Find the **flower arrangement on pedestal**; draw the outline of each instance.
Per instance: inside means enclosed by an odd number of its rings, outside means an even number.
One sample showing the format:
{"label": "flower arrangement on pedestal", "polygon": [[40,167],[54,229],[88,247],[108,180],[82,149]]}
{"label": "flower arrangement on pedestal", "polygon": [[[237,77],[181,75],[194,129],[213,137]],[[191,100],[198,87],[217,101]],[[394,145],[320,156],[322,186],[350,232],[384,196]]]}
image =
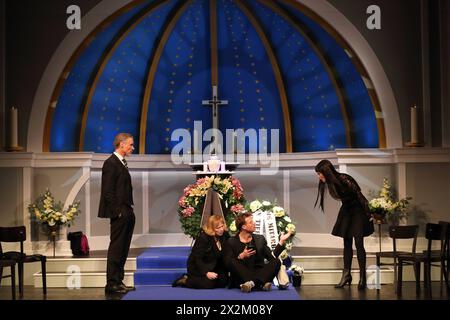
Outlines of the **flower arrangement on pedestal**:
{"label": "flower arrangement on pedestal", "polygon": [[384,222],[386,218],[393,218],[393,216],[398,216],[399,218],[407,216],[407,210],[409,202],[412,198],[408,197],[396,200],[391,190],[391,186],[388,179],[384,177],[383,182],[383,186],[378,194],[379,196],[370,200],[369,205],[370,212],[371,212],[376,223],[380,223]]}
{"label": "flower arrangement on pedestal", "polygon": [[213,175],[208,177],[198,179],[195,184],[191,184],[184,188],[184,195],[178,200],[179,206],[178,211],[179,217],[184,233],[195,239],[198,237],[201,231],[201,218],[203,207],[207,193],[210,188],[217,192],[222,204],[222,208],[228,228],[231,230],[230,226],[234,221],[235,217],[244,210],[245,200],[242,187],[238,179],[231,177],[222,178],[218,176]]}
{"label": "flower arrangement on pedestal", "polygon": [[35,202],[29,205],[28,208],[30,214],[36,217],[37,221],[46,226],[50,229],[54,229],[53,227],[63,226],[65,225],[69,226],[73,223],[76,216],[80,213],[79,206],[80,202],[76,202],[68,206],[68,208],[64,210],[62,202],[55,200],[48,188],[44,194],[40,195]]}
{"label": "flower arrangement on pedestal", "polygon": [[79,206],[80,202],[76,202],[70,205],[65,210],[63,207],[63,203],[60,201],[56,201],[48,188],[43,195],[42,193],[35,202],[29,205],[28,208],[30,215],[35,217],[39,223],[45,227],[49,235],[53,241],[53,256],[55,256],[55,240],[59,227],[67,225],[69,228],[73,223],[75,218],[80,212]]}
{"label": "flower arrangement on pedestal", "polygon": [[280,256],[283,261],[288,257],[291,250],[293,246],[293,241],[295,234],[296,230],[296,226],[283,207],[277,205],[276,201],[272,202],[265,200],[262,201],[258,200],[254,200],[246,205],[246,210],[255,214],[262,212],[270,212],[274,214],[276,222],[278,234],[285,233],[291,231],[292,235],[286,240],[285,245],[285,249]]}

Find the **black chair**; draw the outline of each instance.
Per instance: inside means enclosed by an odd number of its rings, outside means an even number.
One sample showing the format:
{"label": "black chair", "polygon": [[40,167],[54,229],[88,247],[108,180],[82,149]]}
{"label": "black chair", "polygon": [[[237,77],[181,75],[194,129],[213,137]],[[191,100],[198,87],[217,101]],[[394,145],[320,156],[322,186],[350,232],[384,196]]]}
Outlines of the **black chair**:
{"label": "black chair", "polygon": [[450,269],[450,222],[443,221],[439,221],[439,223],[443,228],[443,246],[441,254],[442,254],[441,267],[441,284],[443,279],[445,280],[446,288],[450,291],[449,281]]}
{"label": "black chair", "polygon": [[[440,279],[441,287],[445,280],[447,290],[450,290],[449,283],[449,276],[450,248],[449,244],[450,232],[450,222],[439,221],[439,225],[441,225],[443,229],[442,232],[442,237],[443,244],[442,242],[443,247],[439,250],[432,250],[431,253],[434,256],[443,256],[439,264],[433,264],[432,262],[431,266],[441,267]],[[427,253],[427,250],[424,250],[423,253]]]}
{"label": "black chair", "polygon": [[[396,287],[397,281],[397,275],[398,257],[400,254],[405,255],[411,255],[415,254],[416,250],[417,237],[419,229],[419,225],[413,225],[409,226],[389,226],[389,235],[393,241],[393,251],[382,251],[376,253],[376,262],[378,269],[383,265],[390,266],[394,266],[394,287]],[[411,250],[410,252],[402,251],[397,251],[397,239],[409,239],[413,240]],[[390,263],[385,262],[381,262],[381,258],[389,258],[394,260]],[[416,283],[416,287],[417,285],[420,289],[420,283]],[[415,270],[416,272],[420,272],[420,270]]]}
{"label": "black chair", "polygon": [[[3,278],[11,278],[12,298],[14,300],[16,299],[15,288],[15,267],[16,263],[14,260],[10,260],[4,259],[1,249],[1,245],[0,248],[0,285]],[[3,276],[3,268],[5,267],[10,267],[11,273],[10,271],[10,275],[7,275]]]}
{"label": "black chair", "polygon": [[[422,253],[417,253],[413,255],[398,255],[398,275],[397,294],[401,296],[402,287],[403,265],[406,264],[414,264],[419,271],[420,269],[420,264],[424,262],[424,285],[428,292],[431,293],[431,267],[436,266],[441,268],[441,275],[443,270],[444,264],[443,260],[444,256],[444,238],[446,230],[444,230],[444,226],[442,224],[426,223],[426,232],[425,236],[428,241],[427,250]],[[440,241],[440,249],[438,254],[434,254],[432,248],[433,241]],[[415,274],[416,282],[420,281],[420,272]],[[437,266],[433,262],[440,262]]]}
{"label": "black chair", "polygon": [[43,291],[44,295],[48,294],[47,293],[46,280],[46,256],[38,254],[32,255],[25,255],[23,248],[23,243],[26,239],[26,230],[25,226],[19,226],[15,227],[0,227],[0,248],[1,246],[1,242],[20,242],[20,252],[13,251],[5,252],[3,254],[4,258],[9,260],[13,260],[18,263],[19,277],[19,294],[22,299],[23,295],[23,284],[24,264],[27,263],[37,262],[41,262],[42,273]]}

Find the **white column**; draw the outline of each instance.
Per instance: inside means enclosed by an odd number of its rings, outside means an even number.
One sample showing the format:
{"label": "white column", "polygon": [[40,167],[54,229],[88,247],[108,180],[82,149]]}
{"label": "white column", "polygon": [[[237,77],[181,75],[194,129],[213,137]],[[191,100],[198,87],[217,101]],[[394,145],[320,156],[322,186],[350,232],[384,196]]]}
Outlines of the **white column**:
{"label": "white column", "polygon": [[145,234],[149,233],[149,211],[148,213],[149,205],[149,172],[142,172],[142,216],[143,214],[142,229],[143,227],[142,233]]}
{"label": "white column", "polygon": [[[406,163],[398,163],[397,166],[397,174],[398,194],[398,199],[406,198],[407,194],[407,183],[406,178],[407,180],[406,169]],[[399,224],[402,225],[407,225],[407,217],[400,217]]]}
{"label": "white column", "polygon": [[[91,182],[90,184],[91,179],[89,178],[85,184],[85,218],[86,216],[85,225],[85,231],[87,238],[91,238],[91,189],[90,191]],[[83,177],[86,173],[90,175],[90,167],[83,167]],[[67,233],[67,228],[66,230],[65,228],[66,232]],[[67,234],[66,237],[65,237],[67,240]]]}
{"label": "white column", "polygon": [[397,164],[397,177],[398,193],[398,197],[399,199],[406,198],[407,194],[407,184],[406,178],[407,180],[406,169],[406,163],[402,162]]}
{"label": "white column", "polygon": [[288,212],[290,215],[290,170],[283,170],[283,207],[287,213]]}
{"label": "white column", "polygon": [[28,211],[28,205],[32,203],[35,199],[32,199],[33,175],[32,177],[33,169],[30,167],[24,167],[22,171],[23,176],[22,177],[22,189],[23,205],[22,209],[23,213],[23,224],[26,228],[26,240],[25,244],[27,251],[32,250],[31,231],[31,222],[30,215]]}

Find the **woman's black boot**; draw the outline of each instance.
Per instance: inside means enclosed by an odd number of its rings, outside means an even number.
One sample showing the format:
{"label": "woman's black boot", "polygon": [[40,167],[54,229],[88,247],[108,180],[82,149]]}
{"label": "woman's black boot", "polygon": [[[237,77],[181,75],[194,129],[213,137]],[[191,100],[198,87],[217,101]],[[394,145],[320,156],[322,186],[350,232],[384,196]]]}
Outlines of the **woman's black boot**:
{"label": "woman's black boot", "polygon": [[335,284],[335,288],[340,288],[344,287],[347,283],[351,286],[352,278],[350,269],[344,269],[342,275],[340,282],[336,285]]}
{"label": "woman's black boot", "polygon": [[177,287],[179,286],[184,287],[186,284],[187,278],[187,274],[185,274],[180,277],[174,280],[172,284],[172,287]]}
{"label": "woman's black boot", "polygon": [[358,290],[364,290],[366,287],[366,274],[365,270],[361,272],[360,273],[360,279],[358,285]]}

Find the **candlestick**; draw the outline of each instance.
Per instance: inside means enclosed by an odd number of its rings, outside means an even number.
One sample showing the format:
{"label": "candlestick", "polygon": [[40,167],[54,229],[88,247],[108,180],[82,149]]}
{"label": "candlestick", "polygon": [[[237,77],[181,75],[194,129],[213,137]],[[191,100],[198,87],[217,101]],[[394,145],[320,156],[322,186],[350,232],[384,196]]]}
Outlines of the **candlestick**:
{"label": "candlestick", "polygon": [[8,148],[6,149],[9,151],[20,151],[24,149],[18,145],[18,109],[13,106],[10,111],[10,143]]}
{"label": "candlestick", "polygon": [[421,147],[424,145],[419,142],[418,125],[418,109],[416,105],[415,105],[410,108],[411,133],[411,138],[410,142],[406,143],[406,146],[411,147]]}

